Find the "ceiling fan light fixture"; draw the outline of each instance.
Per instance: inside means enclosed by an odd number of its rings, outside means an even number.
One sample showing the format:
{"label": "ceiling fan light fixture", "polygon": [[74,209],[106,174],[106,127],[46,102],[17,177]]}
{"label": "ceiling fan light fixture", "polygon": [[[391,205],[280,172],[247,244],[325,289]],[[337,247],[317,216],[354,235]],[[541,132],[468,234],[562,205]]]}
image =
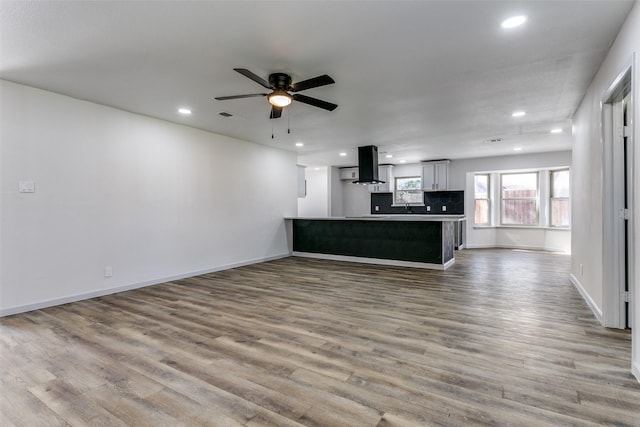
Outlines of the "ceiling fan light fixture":
{"label": "ceiling fan light fixture", "polygon": [[291,104],[292,100],[292,96],[287,93],[288,92],[282,91],[275,91],[268,95],[268,102],[272,105],[276,107],[281,107],[279,108],[285,107]]}

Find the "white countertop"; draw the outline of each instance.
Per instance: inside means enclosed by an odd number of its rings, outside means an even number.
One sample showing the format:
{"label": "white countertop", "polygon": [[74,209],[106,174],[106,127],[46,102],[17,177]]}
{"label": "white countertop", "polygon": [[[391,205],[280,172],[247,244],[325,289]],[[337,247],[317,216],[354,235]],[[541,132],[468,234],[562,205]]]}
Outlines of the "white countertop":
{"label": "white countertop", "polygon": [[427,215],[405,214],[392,214],[388,215],[371,215],[352,217],[288,217],[284,219],[323,220],[360,220],[383,221],[438,221],[442,222],[449,221],[462,221],[466,219],[465,215]]}

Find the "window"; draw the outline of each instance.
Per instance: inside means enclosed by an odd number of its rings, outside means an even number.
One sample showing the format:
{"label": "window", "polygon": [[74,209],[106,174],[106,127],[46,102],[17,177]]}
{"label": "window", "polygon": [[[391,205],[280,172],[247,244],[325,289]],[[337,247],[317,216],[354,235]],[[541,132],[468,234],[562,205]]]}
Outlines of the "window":
{"label": "window", "polygon": [[474,176],[474,190],[475,204],[474,225],[490,225],[490,216],[489,183],[489,174],[479,174]]}
{"label": "window", "polygon": [[568,169],[558,170],[550,171],[550,227],[570,227],[570,204],[569,200],[570,190],[570,173]]}
{"label": "window", "polygon": [[424,199],[421,180],[421,177],[401,177],[395,178],[394,199],[394,204],[420,204],[424,203]]}
{"label": "window", "polygon": [[473,187],[469,188],[474,205],[474,226],[483,227],[517,226],[530,227],[548,227],[570,229],[571,225],[570,180],[570,167],[554,169],[543,168],[538,169],[484,172],[473,173]]}
{"label": "window", "polygon": [[530,173],[515,173],[501,174],[501,224],[506,225],[538,225],[538,172]]}

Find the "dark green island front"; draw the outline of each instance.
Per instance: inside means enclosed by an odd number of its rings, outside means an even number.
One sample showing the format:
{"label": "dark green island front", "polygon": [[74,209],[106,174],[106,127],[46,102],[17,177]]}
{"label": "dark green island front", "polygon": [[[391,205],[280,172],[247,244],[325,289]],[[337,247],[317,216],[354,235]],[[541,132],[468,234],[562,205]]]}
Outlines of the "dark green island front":
{"label": "dark green island front", "polygon": [[393,216],[371,216],[355,218],[295,218],[287,219],[293,255],[319,258],[425,268],[445,269],[454,264],[454,223],[463,219],[463,216],[420,216],[397,215]]}

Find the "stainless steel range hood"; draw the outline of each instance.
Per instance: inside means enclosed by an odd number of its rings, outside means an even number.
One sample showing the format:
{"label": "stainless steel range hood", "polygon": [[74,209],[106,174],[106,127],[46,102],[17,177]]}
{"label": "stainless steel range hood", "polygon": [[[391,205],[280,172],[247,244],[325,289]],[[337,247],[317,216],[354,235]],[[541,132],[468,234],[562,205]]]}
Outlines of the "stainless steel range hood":
{"label": "stainless steel range hood", "polygon": [[385,182],[379,180],[378,159],[378,150],[376,146],[371,145],[367,146],[358,147],[358,159],[359,179],[352,183],[367,185],[368,184],[380,184]]}

